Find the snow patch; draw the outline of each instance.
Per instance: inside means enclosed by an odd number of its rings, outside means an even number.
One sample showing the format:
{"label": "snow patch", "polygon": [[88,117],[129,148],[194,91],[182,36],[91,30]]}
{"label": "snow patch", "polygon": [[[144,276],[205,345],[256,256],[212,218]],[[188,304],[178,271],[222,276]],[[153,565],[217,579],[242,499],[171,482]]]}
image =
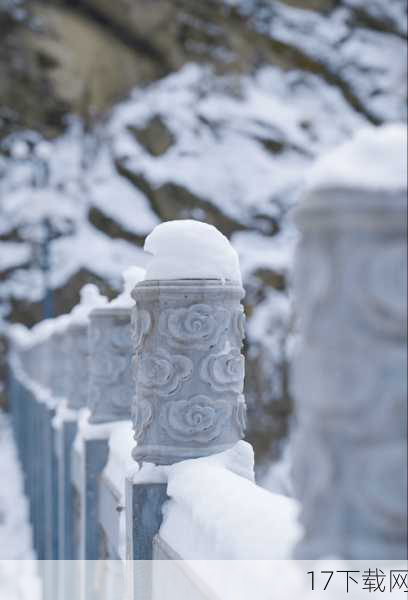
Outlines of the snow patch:
{"label": "snow patch", "polygon": [[89,313],[95,308],[106,305],[108,301],[107,298],[101,295],[97,287],[93,284],[86,284],[81,288],[80,295],[80,303],[72,309],[71,318],[71,323],[80,325],[87,324],[88,322]]}
{"label": "snow patch", "polygon": [[293,547],[302,533],[297,522],[299,508],[296,501],[276,494],[272,494],[255,485],[253,471],[254,462],[252,446],[242,441],[229,451],[210,457],[182,462],[167,468],[169,500],[164,507],[164,519],[160,531],[161,538],[184,559],[219,560],[265,560],[289,558]]}
{"label": "snow patch", "polygon": [[139,267],[133,266],[125,270],[122,275],[124,284],[124,288],[122,293],[108,304],[107,307],[131,309],[135,306],[135,302],[132,297],[131,294],[136,284],[145,278],[146,270]]}
{"label": "snow patch", "polygon": [[226,237],[213,226],[199,221],[187,220],[165,222],[158,225],[146,239],[144,248],[146,252],[152,254],[153,258],[147,267],[146,280],[199,279],[217,279],[242,283],[238,256]]}
{"label": "snow patch", "polygon": [[363,188],[373,190],[386,190],[395,191],[407,189],[407,125],[400,123],[362,129],[352,138],[318,159],[307,176],[306,187],[308,192],[315,190],[338,187],[347,188]]}

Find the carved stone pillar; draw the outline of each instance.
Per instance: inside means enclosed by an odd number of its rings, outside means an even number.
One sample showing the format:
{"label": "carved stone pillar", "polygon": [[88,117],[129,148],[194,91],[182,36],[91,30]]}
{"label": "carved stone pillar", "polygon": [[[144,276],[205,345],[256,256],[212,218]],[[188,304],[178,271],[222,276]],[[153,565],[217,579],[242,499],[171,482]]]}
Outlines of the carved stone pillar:
{"label": "carved stone pillar", "polygon": [[90,382],[88,408],[92,411],[88,422],[95,424],[130,419],[130,413],[132,386],[131,345],[130,325],[131,317],[131,310],[127,308],[106,307],[93,310],[90,316],[89,340],[90,344]]}
{"label": "carved stone pillar", "polygon": [[123,273],[124,289],[120,295],[105,306],[93,309],[90,314],[89,337],[90,361],[90,378],[88,406],[91,412],[89,420],[89,424],[96,424],[131,419],[131,401],[133,381],[132,377],[131,326],[131,316],[134,303],[131,293],[135,285],[142,278],[144,271],[137,267],[131,267]]}
{"label": "carved stone pillar", "polygon": [[213,280],[192,280],[146,281],[137,284],[132,294],[137,304],[133,314],[133,338],[135,381],[135,395],[133,400],[132,415],[136,444],[133,454],[134,460],[161,464],[170,464],[186,459],[204,456],[223,451],[232,446],[243,437],[245,428],[245,403],[243,395],[244,361],[241,350],[244,333],[244,315],[240,301],[244,294],[241,285]]}
{"label": "carved stone pillar", "polygon": [[70,319],[69,315],[62,315],[55,318],[54,330],[50,340],[51,350],[51,358],[52,366],[50,378],[51,380],[50,385],[53,396],[59,404],[63,400],[68,398],[70,386],[70,382],[68,378],[68,364],[71,359],[70,350],[68,347],[68,334],[67,332]]}
{"label": "carved stone pillar", "polygon": [[90,344],[90,383],[88,407],[92,411],[88,422],[95,424],[130,419],[130,413],[132,388],[131,335],[130,327],[131,319],[131,308],[117,307],[108,305],[107,307],[99,308],[92,311],[90,318],[89,340]]}
{"label": "carved stone pillar", "polygon": [[[104,544],[103,530],[100,522],[101,512],[106,513],[105,499],[109,498],[107,505],[115,496],[113,491],[101,496],[101,490],[105,490],[103,483],[103,473],[109,454],[109,438],[120,420],[129,420],[132,392],[131,355],[131,309],[134,304],[130,292],[141,276],[140,269],[130,268],[123,275],[125,288],[122,294],[109,303],[92,308],[88,315],[89,323],[88,341],[89,345],[89,392],[86,405],[89,410],[82,413],[72,455],[72,482],[77,502],[77,509],[74,515],[77,551],[76,558],[89,561],[95,561],[104,557],[100,554]],[[89,562],[89,568],[85,569],[80,580],[81,597],[88,598],[95,585],[95,578],[99,576],[93,565]]]}
{"label": "carved stone pillar", "polygon": [[297,222],[302,234],[296,261],[295,282],[300,331],[302,341],[295,364],[295,391],[298,425],[294,443],[294,484],[303,509],[302,518],[305,534],[297,549],[296,558],[317,559],[328,556],[350,559],[402,559],[406,557],[407,497],[406,437],[407,427],[407,309],[406,252],[407,210],[405,192],[371,192],[364,189],[337,189],[312,191],[297,211]]}
{"label": "carved stone pillar", "polygon": [[72,312],[70,318],[70,323],[67,330],[67,352],[69,353],[68,372],[69,381],[68,384],[69,392],[67,405],[69,409],[77,410],[87,406],[89,383],[89,349],[88,336],[89,314],[91,310],[99,306],[103,306],[107,301],[106,297],[101,296],[96,286],[92,284],[87,284],[81,290],[81,302]]}

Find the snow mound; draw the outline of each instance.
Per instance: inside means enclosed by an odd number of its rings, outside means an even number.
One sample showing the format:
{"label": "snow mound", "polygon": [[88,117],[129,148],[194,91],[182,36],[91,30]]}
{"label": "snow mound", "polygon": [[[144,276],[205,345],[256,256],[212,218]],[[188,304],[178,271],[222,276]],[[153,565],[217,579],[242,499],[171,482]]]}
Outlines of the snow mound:
{"label": "snow mound", "polygon": [[191,220],[179,220],[166,222],[158,225],[146,239],[144,247],[145,251],[153,255],[153,260],[147,265],[146,280],[199,279],[216,279],[232,281],[242,283],[238,256],[226,237],[213,226],[202,222]]}
{"label": "snow mound", "polygon": [[399,190],[407,188],[407,127],[403,122],[376,127],[361,128],[352,138],[318,159],[307,176],[306,187],[308,191],[337,187],[356,188],[364,188],[374,190]]}
{"label": "snow mound", "polygon": [[209,457],[181,462],[168,468],[168,494],[170,499],[164,507],[164,518],[160,533],[161,538],[183,559],[198,560],[264,560],[289,558],[293,547],[300,535],[300,527],[297,522],[298,504],[294,500],[270,493],[257,486],[253,480],[253,449],[248,443],[242,441],[229,451]]}
{"label": "snow mound", "polygon": [[88,323],[88,316],[92,309],[106,305],[108,301],[106,297],[102,296],[96,286],[92,284],[85,284],[80,291],[80,302],[73,310],[71,314],[71,322],[80,325]]}
{"label": "snow mound", "polygon": [[122,276],[124,285],[122,293],[108,304],[108,307],[131,309],[135,304],[135,303],[131,296],[131,293],[138,282],[144,279],[146,273],[144,269],[136,266],[132,266],[125,270]]}

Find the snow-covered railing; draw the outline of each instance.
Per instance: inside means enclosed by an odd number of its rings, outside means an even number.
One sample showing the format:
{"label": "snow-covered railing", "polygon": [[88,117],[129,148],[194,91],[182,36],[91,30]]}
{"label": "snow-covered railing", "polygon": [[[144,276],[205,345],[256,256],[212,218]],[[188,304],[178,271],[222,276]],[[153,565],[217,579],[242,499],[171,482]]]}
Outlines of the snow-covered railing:
{"label": "snow-covered railing", "polygon": [[[293,479],[297,500],[271,494],[255,485],[253,451],[243,439],[245,426],[244,365],[241,347],[244,333],[243,292],[236,254],[223,236],[205,224],[179,222],[160,225],[146,241],[146,249],[154,256],[145,275],[134,269],[125,274],[125,291],[109,304],[91,285],[84,288],[79,305],[68,315],[38,324],[31,332],[18,325],[11,328],[9,397],[16,437],[26,477],[37,558],[90,561],[79,569],[71,565],[45,578],[45,599],[78,597],[93,600],[94,585],[109,600],[182,600],[163,585],[163,559],[173,563],[171,573],[192,598],[224,600],[227,596],[210,582],[211,572],[200,560],[319,558],[323,557],[401,559],[406,558],[406,472],[404,465],[406,414],[406,371],[407,311],[405,250],[407,221],[405,163],[387,178],[383,163],[370,181],[363,172],[372,155],[397,162],[392,149],[400,143],[398,130],[391,128],[378,137],[369,132],[318,165],[311,174],[307,195],[295,215],[301,234],[295,265],[295,286],[301,343],[294,364],[297,427],[293,441]],[[225,567],[219,581],[238,593],[254,575],[249,567],[239,578],[234,567]],[[102,580],[96,560],[110,564]],[[199,561],[183,565],[178,559]]]}

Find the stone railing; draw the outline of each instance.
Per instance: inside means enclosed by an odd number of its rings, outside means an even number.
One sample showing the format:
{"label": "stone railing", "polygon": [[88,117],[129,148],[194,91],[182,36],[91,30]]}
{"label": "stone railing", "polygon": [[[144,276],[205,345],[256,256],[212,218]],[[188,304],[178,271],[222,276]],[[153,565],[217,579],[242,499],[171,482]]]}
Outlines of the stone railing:
{"label": "stone railing", "polygon": [[[247,446],[242,440],[245,431],[244,362],[241,349],[244,333],[243,290],[238,283],[204,279],[140,281],[136,272],[127,273],[125,292],[110,304],[91,287],[83,289],[81,303],[68,315],[39,324],[30,332],[19,325],[11,329],[9,397],[15,434],[26,478],[36,557],[71,565],[45,576],[44,598],[94,598],[145,600],[161,597],[154,587],[154,559],[201,558],[252,558],[238,544],[239,517],[234,521],[237,494],[245,488],[245,501],[238,505],[252,512],[255,532],[269,526],[270,558],[406,559],[406,299],[405,273],[406,209],[404,194],[335,188],[312,192],[295,214],[302,235],[296,261],[295,279],[301,343],[294,366],[297,427],[293,440],[295,500],[270,494],[253,484]],[[203,491],[201,486],[219,485],[221,507],[230,514],[224,550],[211,546],[206,555],[205,533],[194,522],[216,514],[198,501]],[[273,520],[282,508],[288,518],[287,539],[278,541]],[[172,525],[182,522],[196,537],[192,543],[174,540]],[[180,473],[196,484],[197,502],[193,493],[180,491]],[[220,540],[219,522],[214,519],[205,530]],[[235,459],[245,447],[247,468]],[[102,578],[98,565],[100,560],[110,563]],[[196,589],[196,598],[216,598]],[[299,507],[302,534],[295,523]],[[268,558],[264,550],[253,558]]]}

